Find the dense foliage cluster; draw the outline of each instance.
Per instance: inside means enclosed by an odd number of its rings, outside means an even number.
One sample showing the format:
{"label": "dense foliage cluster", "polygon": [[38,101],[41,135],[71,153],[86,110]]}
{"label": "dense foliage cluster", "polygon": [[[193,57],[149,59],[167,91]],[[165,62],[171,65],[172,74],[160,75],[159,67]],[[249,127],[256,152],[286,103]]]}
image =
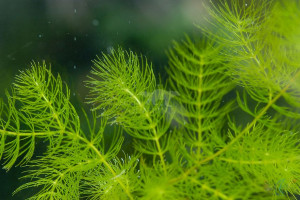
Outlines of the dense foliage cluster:
{"label": "dense foliage cluster", "polygon": [[[0,101],[0,152],[6,171],[15,165],[28,165],[28,169],[24,178],[29,181],[18,188],[16,192],[29,188],[37,188],[37,193],[29,199],[43,200],[108,199],[222,199],[230,200],[247,199],[284,199],[295,198],[300,192],[299,110],[300,106],[300,4],[298,0],[282,1],[259,0],[233,1],[205,5],[210,15],[205,25],[198,25],[205,37],[194,41],[187,37],[185,41],[179,43],[175,42],[173,49],[169,51],[169,66],[167,70],[169,78],[165,87],[157,83],[151,64],[145,58],[119,48],[94,60],[93,67],[86,84],[90,91],[87,101],[91,106],[92,112],[83,112],[86,119],[79,118],[79,114],[70,102],[70,91],[63,83],[60,77],[53,75],[45,63],[33,63],[30,69],[23,71],[17,76],[11,92],[7,92],[7,102]],[[32,159],[37,141],[47,141],[47,150],[43,156],[37,159]],[[132,152],[121,152],[125,132],[133,138]],[[244,113],[249,114],[247,118],[239,119],[242,123],[235,121]],[[228,93],[236,95],[236,99],[228,100]],[[110,142],[104,142],[106,134],[112,136]],[[109,124],[114,126],[115,130],[105,128]]]}

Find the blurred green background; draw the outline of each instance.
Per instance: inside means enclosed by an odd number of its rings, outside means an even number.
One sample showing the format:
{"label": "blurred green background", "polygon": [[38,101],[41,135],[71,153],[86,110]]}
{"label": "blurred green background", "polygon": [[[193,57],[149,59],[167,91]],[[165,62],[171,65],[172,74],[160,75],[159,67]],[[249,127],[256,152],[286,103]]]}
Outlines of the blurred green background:
{"label": "blurred green background", "polygon": [[[109,52],[111,48],[121,46],[125,49],[129,49],[145,56],[152,62],[156,74],[160,73],[163,81],[166,77],[164,67],[167,66],[167,57],[165,53],[172,45],[172,41],[184,39],[184,34],[197,36],[199,34],[193,24],[205,23],[203,19],[207,17],[202,4],[203,0],[100,0],[15,0],[7,1],[1,0],[0,6],[0,95],[3,99],[5,90],[10,88],[15,76],[19,71],[29,68],[31,61],[40,62],[45,61],[51,67],[54,74],[59,73],[70,88],[72,96],[71,101],[76,105],[83,104],[87,91],[83,83],[91,67],[91,60],[102,52]],[[0,169],[0,200],[18,199],[22,200],[31,195],[29,190],[12,197],[12,192],[22,183],[17,179],[23,174],[19,173],[24,169],[19,167],[11,169],[8,173]]]}

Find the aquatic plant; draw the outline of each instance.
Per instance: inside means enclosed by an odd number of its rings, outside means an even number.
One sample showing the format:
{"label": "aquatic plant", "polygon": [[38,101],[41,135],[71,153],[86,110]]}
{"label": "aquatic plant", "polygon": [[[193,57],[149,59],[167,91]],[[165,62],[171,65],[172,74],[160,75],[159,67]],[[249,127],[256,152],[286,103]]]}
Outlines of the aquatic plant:
{"label": "aquatic plant", "polygon": [[[298,1],[271,1],[265,0],[233,1],[206,5],[211,17],[206,25],[198,25],[205,37],[194,41],[188,37],[181,43],[174,42],[174,46],[169,52],[168,85],[162,86],[157,82],[150,63],[144,58],[132,52],[117,48],[109,54],[104,54],[93,61],[93,67],[86,83],[91,92],[87,100],[93,110],[90,112],[82,111],[85,119],[79,118],[79,114],[70,102],[70,91],[63,83],[59,75],[55,77],[45,63],[32,63],[30,69],[23,71],[17,76],[11,91],[6,93],[7,101],[0,104],[0,154],[4,161],[4,169],[8,170],[15,165],[29,165],[24,179],[29,181],[14,191],[17,192],[30,188],[36,188],[37,192],[31,199],[201,199],[283,199],[294,198],[299,193],[300,163],[299,137],[300,53],[300,6]],[[47,151],[42,157],[32,159],[38,141],[47,142]],[[133,151],[120,153],[126,132],[133,138]],[[105,142],[105,133],[113,136],[109,143]],[[115,129],[107,132],[107,124],[114,125]],[[227,100],[236,93],[236,100]],[[244,114],[248,114],[247,118],[241,118]],[[81,124],[87,124],[87,128]]]}

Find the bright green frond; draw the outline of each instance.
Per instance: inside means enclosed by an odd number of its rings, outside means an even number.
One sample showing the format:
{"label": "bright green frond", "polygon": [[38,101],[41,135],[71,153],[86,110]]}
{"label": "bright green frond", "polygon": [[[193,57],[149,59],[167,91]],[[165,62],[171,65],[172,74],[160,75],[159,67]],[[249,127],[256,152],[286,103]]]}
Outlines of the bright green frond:
{"label": "bright green frond", "polygon": [[[154,92],[156,85],[155,78],[151,67],[147,62],[142,60],[140,62],[137,55],[132,52],[126,52],[121,49],[113,50],[111,55],[107,55],[103,54],[103,58],[101,59],[94,60],[94,66],[91,72],[93,76],[89,77],[88,86],[91,90],[91,96],[89,103],[97,104],[96,105],[95,109],[99,110],[102,109],[102,116],[107,116],[111,118],[116,117],[126,117],[122,122],[126,126],[131,126],[129,119],[139,117],[145,112],[143,109],[146,99],[145,92]],[[139,120],[143,124],[143,120]]]}
{"label": "bright green frond", "polygon": [[170,84],[173,90],[177,91],[180,94],[174,97],[175,101],[179,104],[176,109],[177,113],[176,121],[185,128],[186,135],[192,146],[200,150],[204,144],[204,138],[216,130],[221,131],[225,117],[231,109],[229,104],[223,105],[222,101],[224,96],[233,88],[233,84],[226,74],[226,66],[219,56],[221,49],[221,47],[207,41],[202,42],[198,44],[194,44],[188,37],[185,43],[181,44],[175,43],[174,50],[169,53],[170,61],[170,70],[168,70],[170,77]]}
{"label": "bright green frond", "polygon": [[129,197],[123,191],[123,189],[118,182],[118,180],[122,182],[129,192],[133,192],[137,190],[140,174],[136,169],[139,160],[136,156],[128,157],[129,156],[120,159],[116,158],[112,159],[110,163],[112,167],[116,174],[112,174],[109,170],[100,166],[94,170],[90,171],[82,180],[82,184],[81,188],[83,196],[90,200],[107,199],[126,199]]}
{"label": "bright green frond", "polygon": [[[86,184],[91,183],[86,180],[96,180],[95,173],[105,174],[110,177],[117,176],[118,171],[115,166],[116,163],[112,163],[120,149],[123,139],[120,135],[121,131],[114,131],[115,137],[106,150],[105,146],[103,133],[106,123],[103,119],[98,130],[94,129],[95,133],[91,134],[93,136],[90,141],[83,136],[72,133],[65,137],[61,145],[53,150],[54,149],[49,149],[49,153],[42,158],[38,160],[30,162],[30,170],[27,171],[27,175],[22,178],[30,179],[31,181],[23,185],[16,190],[15,193],[25,189],[39,187],[43,188],[35,195],[30,199],[71,199],[69,200],[78,199],[82,194],[86,194]],[[130,189],[125,180],[122,180],[116,177],[114,183],[121,191],[126,191],[119,194],[125,197],[131,197]],[[110,186],[107,176],[99,189],[103,190]],[[102,138],[96,142],[93,138]],[[100,197],[104,195],[103,193],[99,193]],[[123,168],[118,170],[125,170],[128,168]],[[135,165],[131,166],[134,170]]]}
{"label": "bright green frond", "polygon": [[15,95],[15,99],[21,103],[19,110],[24,113],[36,130],[47,128],[51,130],[59,130],[63,132],[65,131],[78,132],[80,127],[78,115],[69,100],[70,96],[70,92],[68,88],[63,86],[60,76],[54,77],[50,69],[47,69],[45,63],[42,64],[38,63],[33,63],[31,68],[20,73],[20,75],[16,76],[16,82],[14,83]]}
{"label": "bright green frond", "polygon": [[[268,103],[277,96],[283,96],[290,105],[299,107],[299,103],[296,99],[299,93],[299,87],[294,86],[299,77],[298,71],[300,67],[299,60],[299,32],[297,24],[300,23],[299,16],[300,12],[299,2],[295,1],[271,1],[263,0],[259,2],[252,0],[250,2],[242,1],[232,1],[229,3],[225,2],[218,5],[211,4],[208,8],[210,14],[214,19],[210,24],[219,30],[215,31],[209,27],[198,27],[206,32],[208,36],[212,37],[217,41],[224,44],[225,48],[221,52],[231,62],[227,63],[228,74],[234,78],[236,82],[243,86],[254,100],[261,102]],[[298,112],[293,112],[292,108],[285,107],[273,102],[272,107],[277,111],[288,116],[299,118]]]}
{"label": "bright green frond", "polygon": [[[46,138],[49,142],[47,153],[41,159],[29,162],[30,168],[25,178],[32,180],[18,188],[16,192],[29,188],[40,188],[41,190],[29,199],[79,199],[81,191],[80,181],[92,171],[100,168],[104,171],[112,176],[116,176],[117,172],[111,161],[120,151],[123,141],[122,133],[120,129],[115,129],[109,145],[105,145],[103,134],[107,119],[102,118],[99,122],[93,112],[92,124],[86,114],[89,133],[83,131],[80,127],[79,117],[69,100],[69,91],[67,87],[64,91],[60,77],[54,77],[49,69],[46,68],[45,64],[42,65],[33,63],[31,69],[22,72],[17,78],[11,95],[7,93],[8,101],[6,106],[1,100],[0,109],[1,114],[0,123],[0,140],[1,138],[0,155],[4,158],[5,169],[10,169],[17,160],[21,158],[21,164],[30,160],[33,154],[37,138]],[[116,179],[115,183],[123,191],[122,195],[132,199],[131,190],[123,180]]]}
{"label": "bright green frond", "polygon": [[22,72],[17,76],[12,90],[12,94],[7,93],[7,104],[5,107],[1,102],[1,112],[2,114],[0,122],[1,144],[0,153],[3,157],[5,161],[4,169],[10,169],[19,157],[23,157],[19,164],[26,163],[32,157],[35,147],[36,138],[48,138],[51,145],[59,145],[62,135],[67,132],[71,132],[78,133],[80,127],[79,118],[74,108],[69,101],[69,91],[66,87],[66,93],[63,89],[62,81],[59,76],[56,79],[51,73],[50,69],[47,69],[45,63],[41,64],[32,63],[31,68]]}
{"label": "bright green frond", "polygon": [[[238,142],[233,145],[226,153],[219,157],[217,159],[231,165],[239,172],[258,180],[254,182],[262,183],[266,179],[270,185],[276,185],[279,180],[282,179],[289,183],[288,187],[282,188],[282,191],[293,193],[299,193],[299,185],[292,180],[299,180],[300,173],[299,166],[300,162],[299,153],[299,136],[294,132],[288,130],[279,132],[269,129],[264,128],[261,124],[258,124]],[[236,133],[230,133],[230,137],[234,138]],[[239,154],[235,153],[239,151]]]}
{"label": "bright green frond", "polygon": [[102,116],[113,118],[112,123],[119,123],[124,127],[127,132],[137,139],[135,145],[138,150],[144,153],[157,155],[162,163],[165,163],[164,154],[168,148],[168,143],[166,133],[170,125],[172,118],[172,112],[169,107],[171,95],[162,88],[156,88],[156,81],[151,66],[145,61],[139,60],[138,56],[131,52],[129,53],[120,49],[112,51],[112,55],[103,55],[102,59],[99,58],[94,61],[94,68],[91,72],[93,76],[89,77],[88,86],[91,90],[92,97],[90,99],[89,103],[96,104],[96,110],[102,109]]}

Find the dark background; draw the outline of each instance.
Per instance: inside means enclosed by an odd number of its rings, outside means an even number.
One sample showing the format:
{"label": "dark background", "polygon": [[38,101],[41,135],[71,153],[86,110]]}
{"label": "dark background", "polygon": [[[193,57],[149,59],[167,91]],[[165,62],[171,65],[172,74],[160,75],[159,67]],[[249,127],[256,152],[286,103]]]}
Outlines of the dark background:
{"label": "dark background", "polygon": [[[91,60],[102,52],[109,52],[111,48],[119,46],[132,50],[147,57],[152,63],[156,74],[160,73],[163,80],[167,77],[164,69],[167,65],[167,57],[165,53],[172,45],[172,41],[184,39],[184,34],[197,36],[199,32],[194,28],[193,23],[204,23],[202,18],[207,16],[202,5],[203,0],[75,0],[0,0],[0,97],[4,98],[4,90],[10,88],[15,76],[19,71],[30,67],[31,61],[40,62],[45,61],[47,65],[51,65],[54,74],[59,73],[70,88],[72,96],[71,101],[77,106],[83,104],[87,91],[83,83],[91,67]],[[0,171],[0,200],[22,200],[29,196],[31,191],[27,190],[12,197],[12,193],[22,182],[18,178],[22,176],[20,167],[15,167],[8,172],[2,169]],[[36,149],[38,154],[42,150]]]}

